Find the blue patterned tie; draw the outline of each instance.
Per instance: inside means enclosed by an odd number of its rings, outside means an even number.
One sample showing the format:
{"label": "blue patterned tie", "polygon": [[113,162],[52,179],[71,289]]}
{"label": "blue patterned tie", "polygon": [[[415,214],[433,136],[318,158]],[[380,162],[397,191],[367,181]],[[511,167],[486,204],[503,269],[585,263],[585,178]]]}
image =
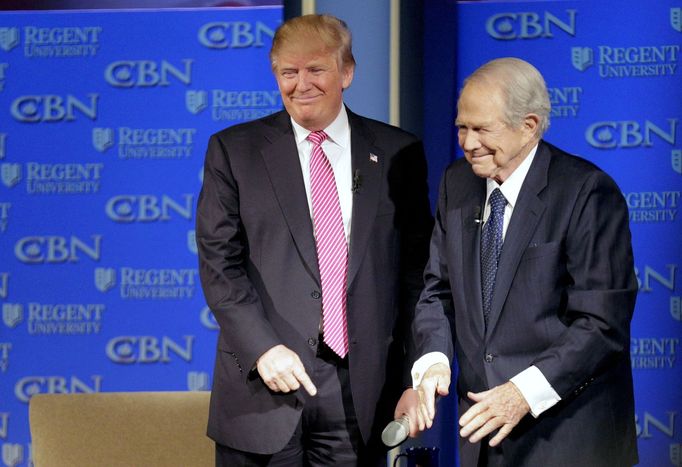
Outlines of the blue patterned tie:
{"label": "blue patterned tie", "polygon": [[482,230],[481,245],[481,271],[482,293],[484,320],[487,329],[488,321],[494,288],[500,253],[502,248],[503,240],[502,236],[503,230],[504,210],[507,202],[498,187],[492,193],[489,199],[489,203],[491,207],[490,215]]}

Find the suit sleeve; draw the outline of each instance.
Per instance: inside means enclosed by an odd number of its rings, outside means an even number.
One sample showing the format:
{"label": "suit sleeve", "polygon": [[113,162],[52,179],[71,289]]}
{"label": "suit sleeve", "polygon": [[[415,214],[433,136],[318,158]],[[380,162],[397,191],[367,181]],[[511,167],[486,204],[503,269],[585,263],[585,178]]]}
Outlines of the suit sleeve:
{"label": "suit sleeve", "polygon": [[617,186],[609,176],[600,171],[594,171],[585,181],[581,188],[572,212],[565,243],[566,267],[570,281],[566,291],[562,320],[568,326],[554,345],[544,351],[533,362],[562,398],[586,384],[624,358],[629,358],[630,326],[637,290],[633,261],[627,206]]}
{"label": "suit sleeve", "polygon": [[454,325],[452,294],[450,288],[448,265],[445,256],[446,252],[447,232],[446,228],[447,202],[446,172],[442,179],[439,189],[439,198],[436,215],[435,224],[430,243],[430,255],[424,271],[424,288],[417,303],[411,331],[413,343],[413,354],[409,360],[410,365],[421,356],[430,352],[440,352],[446,355],[451,363],[453,356],[452,332],[450,327]]}
{"label": "suit sleeve", "polygon": [[281,342],[267,319],[259,295],[247,275],[248,245],[240,216],[239,187],[231,169],[228,151],[223,142],[217,135],[213,135],[209,141],[205,162],[203,185],[198,199],[196,229],[196,239],[198,248],[200,277],[206,300],[221,328],[221,348],[234,352],[240,363],[246,377],[258,358],[266,351]]}

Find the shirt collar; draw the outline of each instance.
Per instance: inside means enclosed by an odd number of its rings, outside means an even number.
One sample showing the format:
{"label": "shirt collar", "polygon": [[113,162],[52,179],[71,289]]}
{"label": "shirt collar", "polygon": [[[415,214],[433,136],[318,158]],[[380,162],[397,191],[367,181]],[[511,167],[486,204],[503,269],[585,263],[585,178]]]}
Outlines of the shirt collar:
{"label": "shirt collar", "polygon": [[537,150],[539,144],[536,144],[524,160],[512,173],[505,181],[502,185],[498,184],[495,180],[488,178],[487,182],[486,203],[492,192],[495,188],[499,188],[510,206],[513,209],[515,205],[525,178],[529,170]]}
{"label": "shirt collar", "polygon": [[[348,146],[350,138],[350,129],[345,105],[342,103],[339,113],[332,123],[327,128],[323,129],[327,135],[329,140],[344,148]],[[293,127],[296,143],[299,145],[306,140],[311,131],[301,126],[291,118],[291,122]]]}

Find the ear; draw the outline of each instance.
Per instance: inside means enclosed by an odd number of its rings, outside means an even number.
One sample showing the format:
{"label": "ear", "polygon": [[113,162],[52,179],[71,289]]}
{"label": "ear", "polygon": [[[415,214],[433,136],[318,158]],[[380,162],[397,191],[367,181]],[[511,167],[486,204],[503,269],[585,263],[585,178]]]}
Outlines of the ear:
{"label": "ear", "polygon": [[526,136],[531,138],[535,138],[540,124],[540,117],[536,114],[530,113],[525,116],[522,127]]}
{"label": "ear", "polygon": [[348,66],[344,66],[341,72],[342,74],[342,87],[345,91],[350,85],[353,79],[354,73],[354,67],[355,66],[352,65]]}

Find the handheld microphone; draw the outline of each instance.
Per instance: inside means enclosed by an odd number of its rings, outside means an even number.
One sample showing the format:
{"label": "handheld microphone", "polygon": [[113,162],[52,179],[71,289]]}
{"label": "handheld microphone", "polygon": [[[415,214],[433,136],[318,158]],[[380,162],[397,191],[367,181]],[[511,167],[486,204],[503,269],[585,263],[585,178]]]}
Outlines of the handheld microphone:
{"label": "handheld microphone", "polygon": [[388,423],[382,433],[381,438],[384,444],[388,447],[393,447],[397,446],[406,440],[409,435],[410,430],[409,425],[409,419],[407,415],[403,415],[403,416]]}

